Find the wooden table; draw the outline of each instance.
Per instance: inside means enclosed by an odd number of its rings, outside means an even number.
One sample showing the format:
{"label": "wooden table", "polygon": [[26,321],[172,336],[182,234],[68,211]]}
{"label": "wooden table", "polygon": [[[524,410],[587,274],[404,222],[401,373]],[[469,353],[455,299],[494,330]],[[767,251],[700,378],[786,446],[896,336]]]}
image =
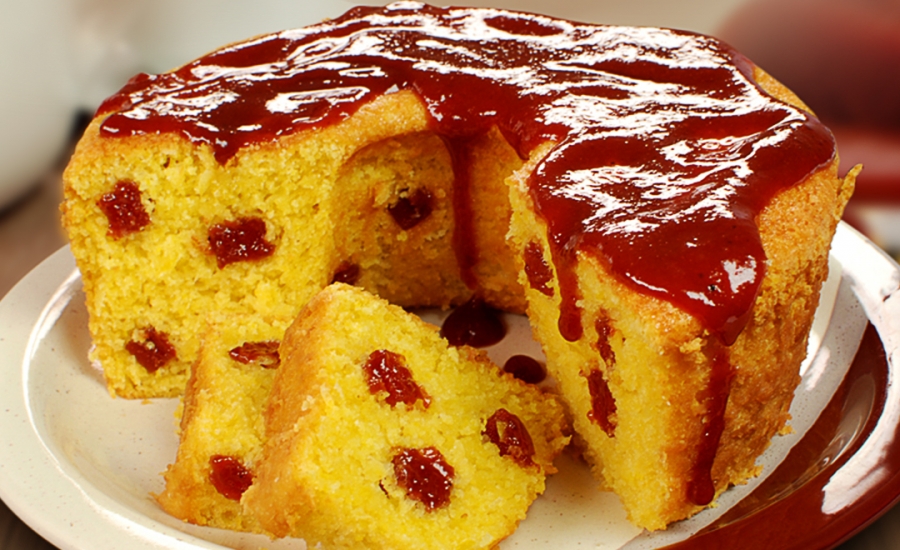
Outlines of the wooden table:
{"label": "wooden table", "polygon": [[[42,179],[30,194],[0,213],[0,296],[4,295],[34,267],[53,252],[66,243],[59,224],[59,204],[61,196],[59,170],[55,170]],[[900,549],[900,507],[899,505],[852,539],[840,546],[840,550],[877,550]],[[4,504],[0,501],[0,550],[51,550],[55,547],[45,541],[17,518]],[[786,525],[772,528],[790,528]]]}

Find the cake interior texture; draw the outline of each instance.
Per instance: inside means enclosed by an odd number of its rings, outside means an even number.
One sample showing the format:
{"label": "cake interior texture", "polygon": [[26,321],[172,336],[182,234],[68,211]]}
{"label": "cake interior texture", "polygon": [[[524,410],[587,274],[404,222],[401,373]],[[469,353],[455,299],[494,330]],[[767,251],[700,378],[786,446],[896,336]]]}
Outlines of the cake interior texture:
{"label": "cake interior texture", "polygon": [[277,536],[294,535],[330,548],[490,548],[512,533],[534,499],[543,492],[545,475],[554,472],[553,461],[569,441],[563,408],[555,396],[516,379],[488,360],[486,354],[473,348],[451,346],[439,334],[437,328],[361,289],[337,283],[316,295],[287,332],[281,346],[282,361],[265,411],[267,440],[243,503],[267,531]]}
{"label": "cake interior texture", "polygon": [[252,473],[258,461],[265,438],[264,407],[271,390],[276,371],[280,364],[278,347],[290,320],[266,320],[252,315],[211,324],[205,331],[199,357],[194,365],[184,394],[180,415],[178,452],[174,462],[165,471],[165,490],[155,497],[164,510],[176,518],[195,524],[248,532],[263,532],[254,518],[242,512],[240,498],[252,479]]}
{"label": "cake interior texture", "polygon": [[[716,494],[757,474],[756,459],[788,422],[788,412],[827,263],[830,241],[853,187],[856,170],[841,178],[833,139],[797,97],[743,57],[711,38],[675,31],[585,25],[515,12],[433,7],[406,2],[379,8],[357,8],[334,21],[232,45],[166,75],[137,77],[99,109],[65,172],[64,222],[83,278],[96,360],[102,365],[111,394],[134,398],[180,395],[200,352],[205,327],[237,318],[292,319],[332,281],[350,282],[401,306],[454,306],[476,296],[501,309],[527,313],[576,432],[576,441],[601,484],[619,494],[634,524],[659,530],[714,503]],[[277,437],[284,470],[301,471],[286,435]],[[272,532],[290,533],[289,523],[272,512],[264,522]],[[339,320],[363,335],[370,331],[350,315]],[[397,492],[389,483],[369,496],[382,499]],[[276,410],[269,419],[275,433],[286,431]],[[252,87],[254,74],[269,87]]]}

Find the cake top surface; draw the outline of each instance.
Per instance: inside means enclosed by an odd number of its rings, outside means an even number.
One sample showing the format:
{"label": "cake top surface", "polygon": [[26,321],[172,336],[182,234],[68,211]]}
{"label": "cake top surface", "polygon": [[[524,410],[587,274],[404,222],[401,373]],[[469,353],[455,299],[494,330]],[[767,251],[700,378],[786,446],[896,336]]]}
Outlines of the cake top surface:
{"label": "cake top surface", "polygon": [[563,301],[560,328],[566,339],[575,340],[582,334],[573,269],[576,250],[592,254],[635,290],[665,299],[695,315],[727,344],[735,339],[746,321],[764,276],[766,260],[755,219],[776,193],[798,183],[834,159],[833,136],[813,115],[768,96],[753,80],[754,64],[726,45],[710,37],[666,29],[587,25],[543,16],[492,9],[440,8],[402,1],[382,8],[357,7],[336,19],[305,28],[267,35],[221,49],[167,74],[137,76],[101,106],[103,137],[172,131],[211,147],[219,162],[226,163],[244,147],[294,132],[338,123],[381,94],[410,89],[422,99],[434,128],[450,146],[464,151],[467,140],[496,126],[524,159],[541,142],[555,143],[530,177],[530,192],[539,215],[546,221]]}

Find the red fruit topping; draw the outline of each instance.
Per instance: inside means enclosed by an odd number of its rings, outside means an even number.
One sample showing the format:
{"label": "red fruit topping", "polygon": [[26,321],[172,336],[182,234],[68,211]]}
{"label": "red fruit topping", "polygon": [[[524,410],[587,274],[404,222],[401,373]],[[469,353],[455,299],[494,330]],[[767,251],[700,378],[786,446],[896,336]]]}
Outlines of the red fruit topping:
{"label": "red fruit topping", "polygon": [[447,463],[440,451],[433,447],[421,449],[403,449],[396,454],[392,461],[397,482],[400,487],[406,490],[407,497],[424,504],[428,512],[433,511],[449,504],[451,491],[453,486],[454,468]]}
{"label": "red fruit topping", "polygon": [[487,436],[498,448],[501,456],[508,456],[523,468],[534,465],[533,458],[535,451],[532,440],[523,422],[515,415],[502,408],[496,411],[487,421],[483,434]]}
{"label": "red fruit topping", "polygon": [[113,192],[104,194],[97,203],[102,212],[107,216],[109,226],[107,234],[115,239],[120,238],[128,234],[139,231],[150,223],[150,218],[141,200],[141,191],[133,181],[118,181]]}
{"label": "red fruit topping", "polygon": [[229,456],[218,455],[214,455],[209,460],[211,471],[209,479],[218,492],[227,498],[232,500],[239,501],[244,492],[249,488],[253,481],[253,475],[237,458]]}
{"label": "red fruit topping", "polygon": [[266,240],[266,225],[263,219],[252,217],[245,217],[235,220],[222,222],[211,227],[208,233],[208,239],[211,250],[216,257],[218,267],[222,268],[234,262],[259,260],[274,254],[275,245]]}
{"label": "red fruit topping", "polygon": [[401,196],[396,203],[388,207],[388,211],[398,226],[405,230],[411,229],[426,219],[431,213],[433,208],[432,203],[433,202],[431,193],[426,189],[420,188]]}
{"label": "red fruit topping", "polygon": [[229,356],[236,361],[245,364],[255,364],[265,368],[277,368],[280,362],[279,349],[280,342],[276,340],[270,341],[247,342],[238,347],[234,348],[229,351]]}
{"label": "red fruit topping", "polygon": [[603,373],[598,369],[593,369],[587,376],[588,384],[592,402],[592,410],[588,412],[588,418],[594,423],[600,426],[609,437],[614,437],[616,422],[614,416],[616,412],[616,404]]}
{"label": "red fruit topping", "polygon": [[171,360],[176,359],[176,352],[174,347],[170,342],[166,333],[158,331],[153,327],[148,327],[143,330],[143,340],[139,341],[130,341],[125,345],[125,349],[134,356],[137,362],[146,369],[149,373],[153,373],[162,367]]}

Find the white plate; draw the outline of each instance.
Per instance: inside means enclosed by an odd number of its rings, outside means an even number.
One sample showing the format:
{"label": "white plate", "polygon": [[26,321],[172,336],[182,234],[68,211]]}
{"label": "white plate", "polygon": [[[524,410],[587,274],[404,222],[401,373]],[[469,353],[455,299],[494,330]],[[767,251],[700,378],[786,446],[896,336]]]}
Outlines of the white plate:
{"label": "white plate", "polygon": [[[61,249],[29,274],[0,303],[0,496],[13,511],[42,536],[63,549],[106,549],[303,548],[302,540],[271,541],[267,538],[187,525],[164,514],[150,495],[163,489],[162,471],[174,458],[177,444],[174,414],[177,400],[128,401],[109,397],[101,376],[86,359],[90,343],[80,278],[68,248]],[[900,338],[900,299],[892,295],[900,280],[897,266],[855,231],[841,225],[832,251],[833,276],[826,286],[811,345],[814,352],[804,365],[804,376],[792,408],[794,435],[778,437],[760,461],[764,468],[763,476],[722,496],[719,506],[658,534],[642,534],[628,524],[616,496],[596,491],[584,465],[561,457],[560,473],[549,480],[547,492],[536,502],[518,531],[501,546],[505,549],[587,546],[595,548],[648,548],[678,542],[702,530],[719,530],[713,522],[750,494],[780,464],[836,394],[843,397],[842,381],[856,354],[862,336],[870,322],[877,329],[890,365]],[[523,318],[509,318],[511,334],[490,352],[499,363],[512,353],[540,353]],[[885,510],[881,504],[873,511],[853,516],[841,536],[846,536]],[[854,442],[877,431],[864,422],[852,431]],[[862,404],[880,414],[896,414],[896,408],[867,401]],[[888,499],[892,502],[900,492],[900,487],[889,486]],[[867,502],[867,492],[863,491],[854,502]],[[793,488],[778,497],[789,502]],[[753,514],[739,521],[753,521]]]}

